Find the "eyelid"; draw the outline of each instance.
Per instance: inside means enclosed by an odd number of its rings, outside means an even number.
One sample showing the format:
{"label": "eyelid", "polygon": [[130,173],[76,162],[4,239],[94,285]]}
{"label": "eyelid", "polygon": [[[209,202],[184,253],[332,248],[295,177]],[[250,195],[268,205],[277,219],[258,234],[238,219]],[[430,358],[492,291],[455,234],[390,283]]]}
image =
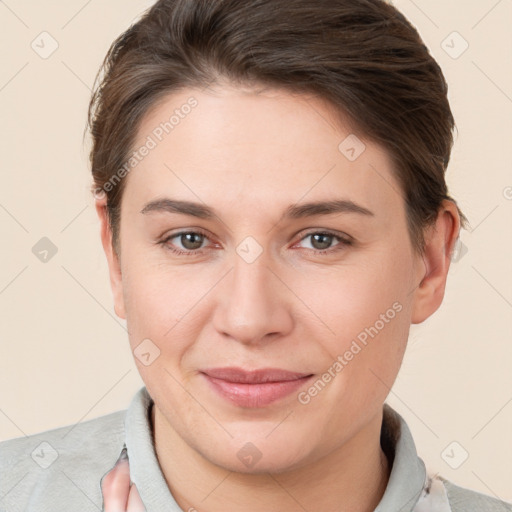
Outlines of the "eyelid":
{"label": "eyelid", "polygon": [[[200,228],[191,227],[193,228],[188,228],[179,230],[175,232],[165,234],[157,243],[162,243],[164,244],[177,237],[181,235],[190,234],[200,234],[205,238],[211,241],[211,237],[209,233],[205,230]],[[205,248],[201,248],[195,251],[201,251]],[[193,251],[186,251],[191,253],[195,252]]]}
{"label": "eyelid", "polygon": [[[333,237],[338,239],[339,243],[327,249],[311,249],[305,248],[305,250],[320,254],[335,252],[339,246],[345,246],[354,244],[354,238],[347,234],[324,228],[309,228],[304,232],[299,232],[300,237],[297,241],[293,243],[292,247],[303,241],[306,237],[316,234],[321,234]],[[199,234],[211,242],[211,238],[208,232],[201,228],[190,227],[192,228],[183,229],[163,236],[161,241],[156,242],[165,246],[172,239],[184,234]],[[202,253],[207,247],[193,250],[184,250],[177,248],[168,248],[172,252],[193,255]],[[213,245],[219,245],[214,243],[213,243]]]}
{"label": "eyelid", "polygon": [[294,243],[292,247],[298,244],[308,237],[312,235],[319,234],[326,235],[338,239],[339,243],[333,246],[323,250],[319,249],[314,249],[304,248],[304,250],[312,252],[318,254],[322,254],[333,253],[344,246],[349,246],[354,244],[355,240],[350,235],[332,230],[323,228],[309,228],[306,232],[302,232],[299,239]]}
{"label": "eyelid", "polygon": [[336,231],[337,230],[333,230],[326,228],[309,228],[304,232],[300,232],[301,238],[298,240],[300,241],[306,237],[313,234],[323,234],[336,237],[346,241],[354,241],[354,239],[349,235],[345,233]]}

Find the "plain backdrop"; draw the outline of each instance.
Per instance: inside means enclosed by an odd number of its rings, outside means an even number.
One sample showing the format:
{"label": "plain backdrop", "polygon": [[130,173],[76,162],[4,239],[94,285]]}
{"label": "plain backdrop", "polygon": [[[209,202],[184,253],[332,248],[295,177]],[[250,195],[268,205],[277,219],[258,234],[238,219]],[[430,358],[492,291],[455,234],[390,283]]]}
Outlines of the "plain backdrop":
{"label": "plain backdrop", "polygon": [[[99,0],[35,1],[8,0],[0,3],[2,65],[0,69],[1,146],[0,227],[1,232],[0,299],[0,441],[75,423],[127,408],[135,392],[143,385],[130,352],[124,324],[114,314],[105,258],[100,243],[98,222],[89,190],[88,144],[81,144],[93,79],[112,41],[153,2],[138,0]],[[387,401],[408,421],[420,455],[431,470],[458,484],[512,501],[512,128],[512,45],[511,40],[512,2],[508,0],[401,0],[393,2],[415,25],[445,74],[458,131],[447,175],[449,190],[471,221],[471,230],[461,232],[461,249],[451,265],[443,306],[425,323],[412,326],[405,361]],[[45,263],[37,257],[38,245],[45,236],[55,247]]]}

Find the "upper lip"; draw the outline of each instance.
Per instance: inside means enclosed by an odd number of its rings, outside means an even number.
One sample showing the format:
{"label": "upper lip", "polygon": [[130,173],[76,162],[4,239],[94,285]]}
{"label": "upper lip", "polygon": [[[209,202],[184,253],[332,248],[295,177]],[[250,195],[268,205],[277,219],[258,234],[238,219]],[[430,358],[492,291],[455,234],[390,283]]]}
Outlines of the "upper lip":
{"label": "upper lip", "polygon": [[254,384],[272,382],[280,382],[297,380],[301,378],[308,377],[313,374],[300,373],[276,368],[264,368],[252,370],[247,370],[237,367],[225,367],[221,368],[208,368],[201,372],[211,377],[223,380],[228,382]]}

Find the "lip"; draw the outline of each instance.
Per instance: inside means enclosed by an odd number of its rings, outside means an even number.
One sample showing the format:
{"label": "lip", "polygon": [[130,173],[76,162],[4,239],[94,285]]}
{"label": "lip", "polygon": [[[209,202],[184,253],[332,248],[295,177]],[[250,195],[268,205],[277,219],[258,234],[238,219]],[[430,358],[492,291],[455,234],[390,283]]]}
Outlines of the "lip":
{"label": "lip", "polygon": [[206,369],[201,371],[213,390],[217,392],[220,396],[241,407],[255,408],[264,407],[289,395],[304,385],[314,375],[273,368],[265,368],[253,370],[246,370],[236,367]]}

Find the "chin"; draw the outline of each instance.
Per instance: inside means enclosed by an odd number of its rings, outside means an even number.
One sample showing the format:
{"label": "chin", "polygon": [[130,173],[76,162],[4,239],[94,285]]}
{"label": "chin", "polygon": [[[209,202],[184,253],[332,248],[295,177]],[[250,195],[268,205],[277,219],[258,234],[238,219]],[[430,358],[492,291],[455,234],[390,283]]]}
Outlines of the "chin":
{"label": "chin", "polygon": [[232,440],[229,446],[225,447],[221,452],[214,451],[202,452],[203,457],[207,458],[211,463],[230,471],[238,473],[259,475],[271,473],[275,474],[284,473],[298,468],[302,466],[306,463],[305,459],[308,455],[301,450],[301,447],[295,447],[289,443],[278,442],[278,445],[267,440],[255,441],[254,443],[249,441],[239,442]]}

